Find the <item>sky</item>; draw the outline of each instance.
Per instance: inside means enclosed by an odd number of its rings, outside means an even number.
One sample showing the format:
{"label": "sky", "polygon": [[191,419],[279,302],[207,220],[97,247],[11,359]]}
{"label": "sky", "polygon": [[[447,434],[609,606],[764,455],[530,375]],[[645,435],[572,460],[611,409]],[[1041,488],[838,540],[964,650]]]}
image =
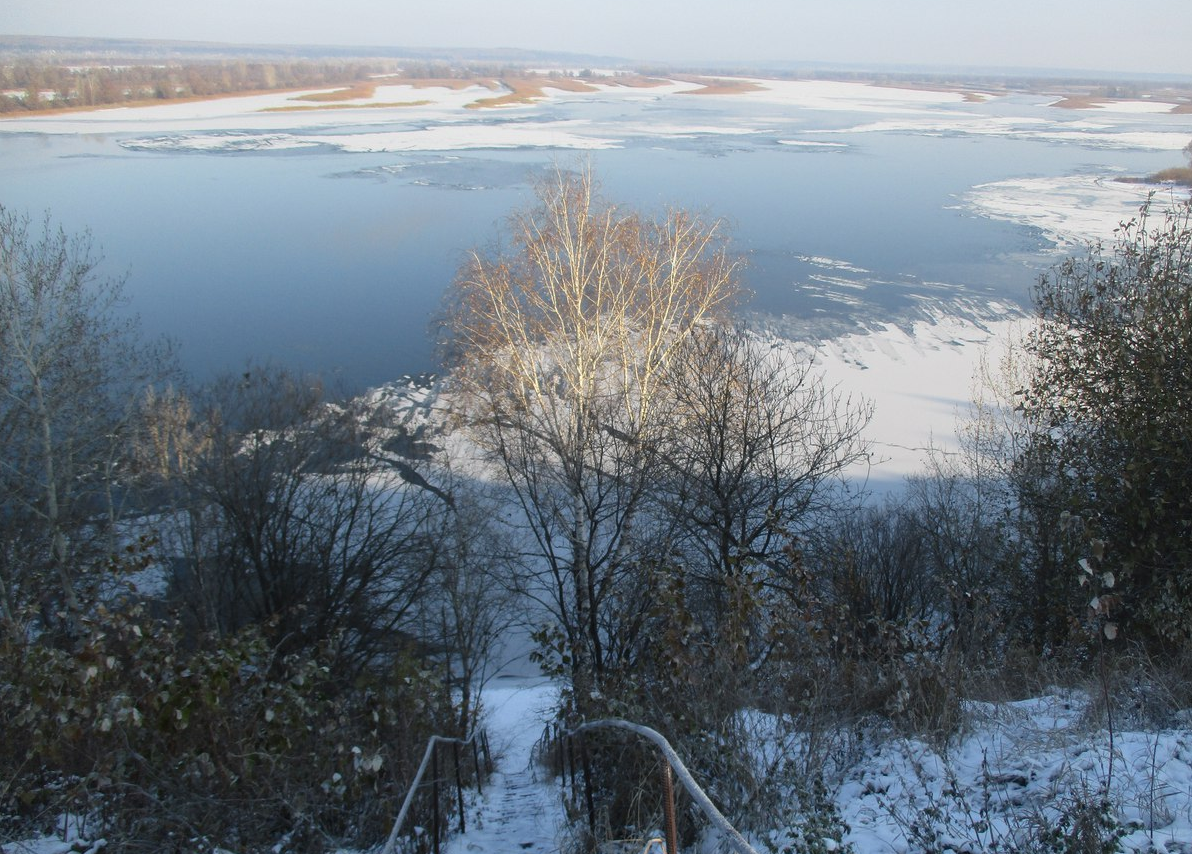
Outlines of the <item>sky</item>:
{"label": "sky", "polygon": [[5,0],[0,6],[0,34],[169,39],[247,43],[403,46],[414,47],[511,47],[616,56],[631,60],[679,62],[719,61],[843,63],[876,66],[899,65],[1070,69],[1192,75],[1192,4],[1184,0],[868,0],[426,0],[192,0]]}

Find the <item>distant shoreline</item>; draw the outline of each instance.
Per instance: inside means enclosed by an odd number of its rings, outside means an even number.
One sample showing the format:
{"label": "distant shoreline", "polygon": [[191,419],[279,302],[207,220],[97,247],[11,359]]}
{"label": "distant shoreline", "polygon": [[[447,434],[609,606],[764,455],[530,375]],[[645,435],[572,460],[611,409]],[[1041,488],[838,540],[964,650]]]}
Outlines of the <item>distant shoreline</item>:
{"label": "distant shoreline", "polygon": [[953,93],[972,103],[1016,92],[1032,92],[1050,99],[1049,106],[1066,110],[1133,110],[1176,115],[1192,114],[1192,90],[1166,87],[1151,91],[1142,87],[1127,94],[1077,86],[1065,91],[1052,85],[1029,88],[988,86],[938,80],[891,80],[876,76],[867,80],[850,75],[837,81],[819,76],[808,78],[756,75],[715,75],[684,73],[648,75],[630,71],[612,73],[523,71],[494,76],[481,74],[427,77],[387,74],[341,83],[237,91],[163,98],[150,97],[107,104],[54,107],[0,113],[0,121],[83,114],[191,103],[216,102],[230,99],[293,94],[289,101],[315,103],[286,104],[267,108],[271,111],[361,108],[366,109],[396,108],[425,105],[426,101],[371,101],[379,87],[441,88],[456,91],[477,87],[495,93],[463,104],[466,109],[486,109],[525,105],[549,97],[547,89],[576,93],[597,93],[601,86],[652,88],[678,83],[693,86],[679,94],[731,96],[764,91],[768,80],[777,83],[806,82],[856,83],[879,88]]}

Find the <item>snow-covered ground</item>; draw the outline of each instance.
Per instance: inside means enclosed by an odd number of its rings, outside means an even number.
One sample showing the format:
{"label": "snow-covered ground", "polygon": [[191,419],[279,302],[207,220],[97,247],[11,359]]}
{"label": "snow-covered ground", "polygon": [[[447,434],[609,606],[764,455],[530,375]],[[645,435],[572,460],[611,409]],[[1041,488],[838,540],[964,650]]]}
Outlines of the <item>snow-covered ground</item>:
{"label": "snow-covered ground", "polygon": [[[1105,720],[1083,692],[1054,689],[1037,698],[1019,701],[969,703],[963,731],[942,746],[913,738],[885,738],[850,758],[828,781],[832,800],[849,829],[843,840],[857,854],[930,854],[1016,850],[1044,825],[1058,827],[1078,813],[1081,804],[1096,803],[1108,783],[1110,817],[1122,826],[1124,851],[1163,854],[1192,854],[1192,728],[1192,712],[1186,713],[1180,726],[1150,730],[1119,723],[1111,746]],[[485,690],[486,726],[502,746],[499,772],[469,811],[469,831],[445,847],[450,854],[496,854],[509,851],[559,851],[566,841],[557,784],[532,764],[531,750],[550,717],[557,689],[545,680],[518,680]],[[768,850],[762,840],[752,839],[760,853]],[[717,805],[731,815],[733,804]]]}
{"label": "snow-covered ground", "polygon": [[1111,742],[1105,719],[1081,692],[1053,691],[1041,697],[1016,702],[968,704],[968,718],[962,733],[940,748],[918,740],[894,739],[885,741],[846,770],[835,800],[851,831],[847,837],[858,854],[901,852],[1017,850],[1042,825],[1061,826],[1063,815],[1075,816],[1081,804],[1095,804],[1107,785],[1111,817],[1124,827],[1123,850],[1175,854],[1192,853],[1192,734],[1187,716],[1177,728],[1145,729],[1119,724]]}
{"label": "snow-covered ground", "polygon": [[828,384],[873,406],[873,416],[865,436],[872,442],[869,467],[852,472],[853,478],[866,479],[879,494],[897,487],[903,478],[922,471],[929,449],[947,450],[956,448],[956,423],[967,416],[974,393],[974,376],[987,347],[1005,340],[1020,323],[1016,319],[981,323],[959,317],[939,316],[933,321],[918,321],[909,329],[888,325],[874,331],[845,335],[825,342],[815,349],[814,362]]}
{"label": "snow-covered ground", "polygon": [[551,854],[562,849],[568,831],[562,819],[561,797],[557,784],[534,761],[532,753],[548,722],[553,719],[558,697],[557,688],[545,679],[498,680],[483,693],[485,723],[498,764],[497,771],[485,787],[484,793],[470,804],[471,817],[468,834],[454,837],[445,848],[446,854],[472,854],[476,852],[526,851],[532,854]]}

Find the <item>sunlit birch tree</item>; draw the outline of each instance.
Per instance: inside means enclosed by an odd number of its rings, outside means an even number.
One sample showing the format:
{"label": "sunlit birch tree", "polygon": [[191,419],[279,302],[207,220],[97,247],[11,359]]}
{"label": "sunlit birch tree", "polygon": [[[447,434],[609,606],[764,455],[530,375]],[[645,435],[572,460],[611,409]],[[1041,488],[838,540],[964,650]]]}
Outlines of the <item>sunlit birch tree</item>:
{"label": "sunlit birch tree", "polygon": [[507,478],[517,500],[526,535],[524,590],[550,614],[555,624],[539,636],[577,683],[598,685],[606,668],[610,637],[635,626],[634,579],[659,542],[640,515],[658,436],[668,414],[662,384],[676,347],[697,327],[727,310],[737,293],[736,264],[727,251],[723,225],[680,210],[654,219],[602,200],[590,175],[557,172],[537,188],[537,205],[510,218],[506,247],[473,253],[454,284],[447,322],[448,341],[457,362],[457,378],[471,423]]}

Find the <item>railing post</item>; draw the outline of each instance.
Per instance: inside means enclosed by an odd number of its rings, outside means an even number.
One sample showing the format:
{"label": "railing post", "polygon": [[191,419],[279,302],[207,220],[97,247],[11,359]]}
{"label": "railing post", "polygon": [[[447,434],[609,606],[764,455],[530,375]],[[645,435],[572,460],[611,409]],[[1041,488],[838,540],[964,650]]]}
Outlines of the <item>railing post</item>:
{"label": "railing post", "polygon": [[585,788],[585,796],[591,834],[595,839],[596,823],[589,756],[586,745],[586,739],[580,738],[580,748]]}
{"label": "railing post", "polygon": [[652,728],[620,719],[604,719],[581,724],[571,731],[577,735],[581,735],[589,729],[600,727],[611,727],[629,730],[651,741],[659,748],[681,783],[687,791],[696,807],[701,810],[726,837],[725,842],[739,854],[756,854],[755,850],[714,805],[703,790],[696,782],[672,746],[662,735]]}
{"label": "railing post", "polygon": [[664,755],[662,764],[665,828],[665,835],[667,854],[677,854],[678,839],[674,791],[671,768]]}
{"label": "railing post", "polygon": [[440,800],[439,777],[439,763],[437,743],[435,743],[432,755],[432,834],[434,854],[440,854]]}
{"label": "railing post", "polygon": [[459,744],[458,740],[452,741],[452,747],[457,795],[460,830],[461,835],[466,832],[465,815],[465,809],[460,762]]}

